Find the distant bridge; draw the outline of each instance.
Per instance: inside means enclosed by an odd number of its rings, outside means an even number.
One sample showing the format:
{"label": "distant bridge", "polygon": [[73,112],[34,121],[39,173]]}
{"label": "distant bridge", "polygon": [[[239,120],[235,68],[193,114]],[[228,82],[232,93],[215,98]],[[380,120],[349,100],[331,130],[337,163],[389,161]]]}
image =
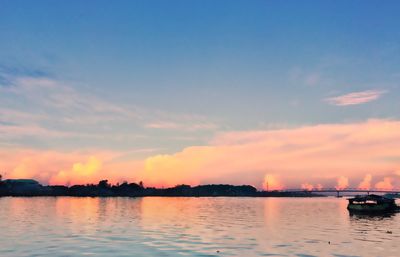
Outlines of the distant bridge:
{"label": "distant bridge", "polygon": [[319,189],[315,188],[311,189],[306,189],[302,188],[304,189],[287,189],[279,190],[277,191],[284,192],[300,192],[321,193],[336,193],[339,198],[341,192],[342,193],[364,193],[368,194],[373,193],[385,193],[400,194],[400,189],[390,189],[392,190],[384,189],[376,189],[372,188],[370,189],[350,188],[343,188],[339,189],[335,188],[323,188]]}

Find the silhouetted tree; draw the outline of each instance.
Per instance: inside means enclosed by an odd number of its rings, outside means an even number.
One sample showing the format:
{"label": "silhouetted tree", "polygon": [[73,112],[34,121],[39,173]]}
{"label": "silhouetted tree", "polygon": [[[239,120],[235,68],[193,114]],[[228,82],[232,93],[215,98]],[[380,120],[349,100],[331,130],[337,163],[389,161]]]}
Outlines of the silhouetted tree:
{"label": "silhouetted tree", "polygon": [[141,181],[140,180],[139,185],[141,188],[144,188],[143,182]]}
{"label": "silhouetted tree", "polygon": [[98,185],[98,187],[103,188],[108,188],[111,186],[108,184],[108,180],[101,180]]}
{"label": "silhouetted tree", "polygon": [[2,175],[0,173],[0,181],[2,181]]}

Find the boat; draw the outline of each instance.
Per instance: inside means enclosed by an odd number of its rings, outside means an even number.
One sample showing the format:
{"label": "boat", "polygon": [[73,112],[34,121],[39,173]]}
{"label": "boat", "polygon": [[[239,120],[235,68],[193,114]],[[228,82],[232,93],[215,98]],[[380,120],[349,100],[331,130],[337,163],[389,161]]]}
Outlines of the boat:
{"label": "boat", "polygon": [[371,194],[371,195],[356,196],[347,200],[349,201],[347,208],[350,212],[365,213],[381,213],[390,212],[400,209],[396,204],[394,199],[378,195]]}

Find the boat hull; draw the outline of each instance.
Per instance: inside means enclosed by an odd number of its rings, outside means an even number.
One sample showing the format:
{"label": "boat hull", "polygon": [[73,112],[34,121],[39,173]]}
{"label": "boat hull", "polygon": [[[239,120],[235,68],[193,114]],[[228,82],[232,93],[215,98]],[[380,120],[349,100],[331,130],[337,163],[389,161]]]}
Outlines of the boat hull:
{"label": "boat hull", "polygon": [[377,212],[387,212],[396,210],[396,206],[392,204],[387,203],[384,203],[380,204],[349,204],[347,208],[349,211],[358,212],[372,213]]}

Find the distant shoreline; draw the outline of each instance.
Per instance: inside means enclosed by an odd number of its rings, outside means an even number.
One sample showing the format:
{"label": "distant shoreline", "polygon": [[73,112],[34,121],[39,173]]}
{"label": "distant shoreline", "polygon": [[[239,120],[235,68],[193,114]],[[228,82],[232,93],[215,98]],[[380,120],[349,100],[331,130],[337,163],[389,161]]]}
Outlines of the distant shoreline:
{"label": "distant shoreline", "polygon": [[70,187],[55,185],[44,186],[32,179],[9,179],[0,181],[0,197],[55,197],[60,196],[83,197],[321,197],[325,196],[306,191],[302,192],[259,191],[255,187],[248,185],[239,185],[217,184],[192,186],[186,185],[179,185],[169,188],[164,188],[144,187],[142,183],[125,183],[114,185],[109,184],[107,180],[101,180],[98,184],[76,185]]}
{"label": "distant shoreline", "polygon": [[100,195],[44,195],[46,194],[41,195],[37,194],[27,195],[22,194],[8,195],[0,195],[0,198],[4,198],[8,197],[15,198],[31,198],[48,197],[54,198],[61,197],[84,198],[138,198],[157,197],[166,198],[170,197],[183,198],[223,198],[221,197],[230,198],[313,198],[328,197],[327,195],[315,194],[316,193],[304,194],[296,192],[289,195],[282,193],[267,195],[241,196],[243,195],[203,195],[199,196],[191,195],[124,195],[126,196],[120,195],[106,195],[108,196]]}

